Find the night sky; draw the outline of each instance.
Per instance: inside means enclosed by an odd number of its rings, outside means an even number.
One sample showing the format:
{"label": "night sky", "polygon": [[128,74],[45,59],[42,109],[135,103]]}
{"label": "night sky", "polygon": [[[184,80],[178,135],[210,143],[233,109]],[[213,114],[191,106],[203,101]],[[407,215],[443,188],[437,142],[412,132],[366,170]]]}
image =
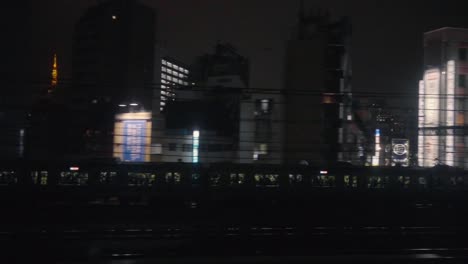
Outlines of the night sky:
{"label": "night sky", "polygon": [[[334,16],[345,15],[352,17],[353,27],[353,88],[354,92],[401,93],[414,94],[414,97],[405,97],[403,101],[395,101],[394,104],[415,105],[417,84],[422,72],[422,32],[446,26],[468,27],[468,5],[468,1],[459,0],[441,1],[339,1],[305,0],[306,8],[329,8]],[[292,1],[253,0],[249,1],[231,0],[207,0],[201,1],[179,0],[147,0],[142,2],[155,8],[158,15],[157,37],[173,56],[187,63],[191,63],[195,57],[209,51],[218,40],[231,42],[240,52],[251,59],[251,86],[256,87],[281,89],[283,81],[283,71],[285,44],[290,37],[297,18],[298,0]],[[71,78],[71,38],[74,24],[87,7],[99,2],[95,0],[42,0],[33,2],[32,23],[32,39],[34,43],[31,58],[32,79],[44,81],[48,79],[52,55],[56,50],[59,60],[60,77],[66,79]]]}

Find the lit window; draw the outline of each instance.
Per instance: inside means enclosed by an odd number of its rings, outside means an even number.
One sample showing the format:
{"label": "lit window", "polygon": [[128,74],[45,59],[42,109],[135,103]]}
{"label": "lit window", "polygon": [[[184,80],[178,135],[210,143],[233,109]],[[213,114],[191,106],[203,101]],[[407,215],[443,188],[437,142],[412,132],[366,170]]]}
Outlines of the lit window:
{"label": "lit window", "polygon": [[168,62],[167,61],[167,65],[170,67],[174,66],[173,65],[172,63]]}
{"label": "lit window", "polygon": [[167,72],[167,68],[166,67],[162,67],[162,72]]}
{"label": "lit window", "polygon": [[167,71],[170,75],[171,74],[174,72],[170,69],[167,69]]}
{"label": "lit window", "polygon": [[167,65],[167,61],[163,59],[162,62],[163,65]]}
{"label": "lit window", "polygon": [[165,74],[161,74],[161,78],[166,79],[167,79],[167,75]]}
{"label": "lit window", "polygon": [[187,82],[183,82],[183,85],[187,86],[189,84]]}

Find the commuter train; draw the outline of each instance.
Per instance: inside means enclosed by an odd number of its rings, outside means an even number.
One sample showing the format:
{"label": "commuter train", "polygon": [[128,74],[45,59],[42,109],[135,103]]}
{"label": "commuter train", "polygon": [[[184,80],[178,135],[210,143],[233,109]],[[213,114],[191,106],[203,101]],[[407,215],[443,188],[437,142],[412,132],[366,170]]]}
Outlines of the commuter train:
{"label": "commuter train", "polygon": [[37,188],[44,190],[88,189],[96,192],[117,191],[139,191],[164,192],[216,190],[224,190],[228,189],[236,191],[259,190],[286,190],[311,192],[316,191],[354,191],[358,190],[427,191],[445,191],[468,190],[468,173],[463,170],[441,165],[430,168],[380,167],[335,166],[328,168],[323,167],[243,164],[217,164],[157,163],[134,164],[106,162],[66,163],[55,164],[51,163],[31,162],[26,164],[18,162],[5,162],[0,164],[0,188]]}

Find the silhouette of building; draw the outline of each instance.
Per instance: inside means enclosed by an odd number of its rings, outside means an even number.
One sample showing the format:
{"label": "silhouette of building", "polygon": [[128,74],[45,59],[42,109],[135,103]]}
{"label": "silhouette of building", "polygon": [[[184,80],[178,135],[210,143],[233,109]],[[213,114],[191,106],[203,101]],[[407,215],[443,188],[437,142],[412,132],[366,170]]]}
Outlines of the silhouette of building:
{"label": "silhouette of building", "polygon": [[287,44],[284,97],[285,103],[284,158],[286,163],[297,163],[303,161],[310,163],[331,163],[339,161],[358,161],[356,146],[357,141],[348,135],[352,132],[350,128],[350,123],[354,122],[353,117],[351,91],[351,79],[352,73],[350,52],[351,42],[351,25],[347,19],[334,19],[326,12],[319,11],[314,14],[305,15],[302,1],[295,35]]}
{"label": "silhouette of building", "polygon": [[88,8],[75,26],[73,44],[73,65],[72,87],[59,92],[70,108],[75,128],[85,140],[80,155],[88,155],[92,157],[111,157],[113,150],[113,134],[115,117],[118,112],[152,111],[154,82],[158,82],[154,75],[155,59],[155,29],[156,15],[154,10],[134,0],[108,0]]}

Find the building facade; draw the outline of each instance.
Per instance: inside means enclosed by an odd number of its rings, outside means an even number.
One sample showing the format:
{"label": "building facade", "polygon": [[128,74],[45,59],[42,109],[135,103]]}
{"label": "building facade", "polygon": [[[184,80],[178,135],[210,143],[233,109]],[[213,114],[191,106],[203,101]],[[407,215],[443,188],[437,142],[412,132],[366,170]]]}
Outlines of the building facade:
{"label": "building facade", "polygon": [[111,0],[100,2],[86,10],[75,26],[73,38],[72,75],[72,87],[56,92],[63,97],[73,116],[75,129],[79,133],[80,140],[85,139],[83,146],[88,146],[79,154],[91,157],[108,158],[113,157],[113,137],[116,115],[128,112],[152,111],[152,104],[153,90],[155,79],[154,73],[156,13],[153,9],[133,0]]}
{"label": "building facade", "polygon": [[347,135],[352,132],[350,125],[353,121],[351,85],[352,70],[351,65],[351,26],[347,19],[333,20],[328,13],[320,12],[306,15],[302,7],[299,12],[297,31],[287,45],[285,71],[284,104],[285,102],[284,157],[285,162],[295,164],[302,162],[316,164],[355,160],[358,152],[353,144],[353,138]]}
{"label": "building facade", "polygon": [[423,78],[419,83],[418,128],[418,166],[429,167],[439,164],[467,168],[468,156],[466,149],[468,142],[465,130],[465,114],[468,107],[464,97],[466,93],[468,69],[467,57],[468,41],[468,29],[447,27],[424,33],[424,73]]}

